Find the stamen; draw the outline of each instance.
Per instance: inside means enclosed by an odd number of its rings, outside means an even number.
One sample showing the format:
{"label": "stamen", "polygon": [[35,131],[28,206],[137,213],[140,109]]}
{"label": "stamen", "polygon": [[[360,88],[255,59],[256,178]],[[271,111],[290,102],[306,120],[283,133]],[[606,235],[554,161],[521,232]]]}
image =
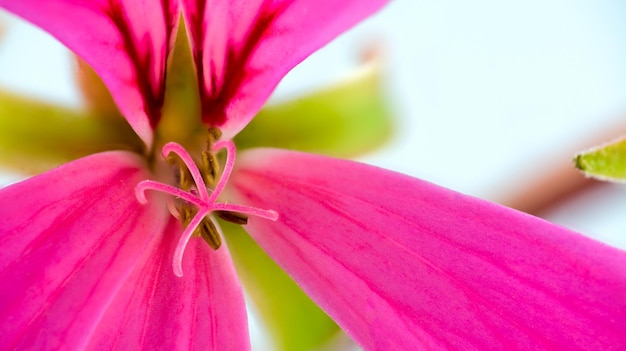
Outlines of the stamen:
{"label": "stamen", "polygon": [[182,146],[174,142],[170,142],[165,145],[162,150],[162,154],[165,159],[170,153],[174,153],[180,157],[187,167],[191,174],[193,178],[196,185],[196,188],[200,195],[200,198],[204,201],[208,201],[209,197],[206,186],[204,182],[203,178],[198,169],[193,159]]}
{"label": "stamen", "polygon": [[222,134],[221,130],[218,128],[214,127],[210,127],[207,131],[208,132],[207,143],[209,147],[214,143],[221,138]]}
{"label": "stamen", "polygon": [[167,162],[178,167],[177,171],[175,173],[175,178],[176,182],[181,189],[185,191],[189,191],[195,183],[189,171],[184,163],[179,162],[179,158],[173,155],[169,155],[166,159]]}
{"label": "stamen", "polygon": [[200,223],[204,218],[211,210],[207,208],[208,209],[201,210],[197,213],[183,232],[176,247],[173,258],[173,270],[175,275],[179,277],[183,277],[182,264],[182,260],[184,251],[193,233]]}
{"label": "stamen", "polygon": [[[278,220],[279,214],[273,210],[266,210],[248,206],[223,203],[217,203],[217,199],[225,187],[234,166],[236,151],[232,141],[227,140],[214,143],[211,151],[226,149],[226,159],[223,172],[213,191],[209,194],[203,176],[193,159],[182,146],[176,143],[167,143],[162,150],[163,156],[167,158],[170,153],[175,153],[186,165],[195,183],[195,187],[192,187],[187,191],[162,183],[150,180],[141,181],[135,188],[136,197],[140,203],[144,204],[148,201],[145,195],[146,190],[154,190],[171,195],[186,202],[182,204],[180,208],[176,208],[173,201],[168,201],[168,206],[173,216],[180,219],[183,224],[188,223],[180,238],[175,250],[172,263],[174,272],[177,276],[182,277],[182,260],[185,249],[192,235],[197,231],[212,248],[218,249],[221,243],[222,232],[214,220],[207,216],[211,213],[217,211],[219,216],[233,219],[236,223],[247,224],[247,216],[254,216],[274,221]],[[193,209],[190,205],[197,207],[197,212]],[[212,165],[213,170],[217,169],[216,165]],[[214,138],[215,134],[209,136]],[[213,140],[209,140],[211,145]]]}
{"label": "stamen", "polygon": [[200,207],[206,203],[191,193],[185,192],[177,188],[170,185],[150,180],[145,180],[138,183],[135,189],[135,193],[137,198],[140,203],[145,204],[147,203],[147,199],[145,196],[145,190],[153,190],[168,194],[182,199]]}
{"label": "stamen", "polygon": [[213,211],[217,210],[241,213],[274,221],[278,220],[279,216],[277,212],[273,210],[265,210],[253,207],[242,205],[237,205],[222,203],[215,203],[212,210]]}
{"label": "stamen", "polygon": [[219,149],[226,148],[227,153],[223,172],[210,197],[208,201],[213,203],[221,193],[225,187],[227,182],[230,177],[232,170],[234,166],[234,162],[236,155],[235,145],[231,140],[227,140],[217,142],[213,146],[213,150],[218,151]]}
{"label": "stamen", "polygon": [[221,245],[221,238],[220,234],[217,229],[216,222],[211,218],[205,217],[201,222],[198,229],[202,238],[206,241],[212,249],[217,250]]}
{"label": "stamen", "polygon": [[219,211],[214,211],[214,214],[219,218],[225,221],[240,225],[246,225],[248,222],[248,216],[243,214],[235,213],[237,212]]}
{"label": "stamen", "polygon": [[219,169],[218,162],[216,156],[212,153],[208,151],[203,151],[201,156],[202,156],[201,162],[202,172],[201,172],[204,177],[204,179],[207,184],[214,185],[217,178],[217,174]]}

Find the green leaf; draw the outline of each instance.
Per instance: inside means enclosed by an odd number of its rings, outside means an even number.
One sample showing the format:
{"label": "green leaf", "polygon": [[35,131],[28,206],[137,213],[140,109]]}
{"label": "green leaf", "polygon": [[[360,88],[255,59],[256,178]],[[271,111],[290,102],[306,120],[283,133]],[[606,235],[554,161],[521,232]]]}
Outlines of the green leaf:
{"label": "green leaf", "polygon": [[590,150],[580,154],[575,157],[575,166],[589,176],[603,180],[621,182],[626,182],[626,139],[622,139]]}
{"label": "green leaf", "polygon": [[297,150],[347,158],[354,157],[373,150],[380,146],[392,136],[392,117],[383,95],[382,90],[379,64],[375,61],[365,64],[348,79],[336,85],[290,101],[265,107],[235,139],[238,148],[242,149],[263,146]]}
{"label": "green leaf", "polygon": [[342,331],[293,281],[253,240],[240,226],[222,222],[220,224],[224,231],[226,240],[236,266],[238,274],[247,292],[258,312],[278,350],[307,350],[320,349]]}
{"label": "green leaf", "polygon": [[64,163],[93,153],[110,150],[128,150],[142,152],[142,144],[125,120],[120,118],[96,118],[85,112],[0,91],[0,166],[26,174],[37,174]]}

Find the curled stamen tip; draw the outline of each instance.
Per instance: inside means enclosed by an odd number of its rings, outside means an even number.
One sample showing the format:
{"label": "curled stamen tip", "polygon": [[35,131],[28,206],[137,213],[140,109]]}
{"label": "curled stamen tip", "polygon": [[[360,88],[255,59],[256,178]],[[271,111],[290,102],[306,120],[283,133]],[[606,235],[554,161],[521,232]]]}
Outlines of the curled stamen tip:
{"label": "curled stamen tip", "polygon": [[[179,242],[175,250],[172,262],[173,271],[176,276],[179,277],[183,277],[182,263],[184,251],[186,246],[186,242],[185,238],[182,238]],[[185,235],[185,233],[182,234]]]}
{"label": "curled stamen tip", "polygon": [[220,149],[228,146],[228,144],[232,144],[232,141],[228,140],[218,140],[212,145],[212,149],[213,151],[217,151],[220,150]]}
{"label": "curled stamen tip", "polygon": [[182,266],[181,262],[174,261],[173,264],[173,271],[176,276],[180,278],[184,277],[183,276]]}
{"label": "curled stamen tip", "polygon": [[279,214],[277,211],[273,210],[267,210],[267,219],[273,221],[277,221],[279,218]]}
{"label": "curled stamen tip", "polygon": [[148,203],[145,193],[146,188],[143,183],[146,181],[140,181],[135,188],[135,195],[139,203],[144,204]]}
{"label": "curled stamen tip", "polygon": [[167,142],[162,148],[161,153],[164,158],[165,158],[172,152],[176,152],[174,151],[180,148],[180,145],[174,142]]}
{"label": "curled stamen tip", "polygon": [[277,211],[269,209],[270,210],[260,209],[256,209],[256,208],[252,211],[248,212],[248,214],[265,219],[273,221],[277,221],[279,218],[279,214]]}

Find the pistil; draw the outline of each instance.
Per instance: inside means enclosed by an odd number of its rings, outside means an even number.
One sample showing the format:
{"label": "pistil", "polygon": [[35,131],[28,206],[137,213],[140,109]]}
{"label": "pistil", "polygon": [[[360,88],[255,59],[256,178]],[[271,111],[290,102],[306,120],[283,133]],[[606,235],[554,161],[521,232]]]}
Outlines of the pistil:
{"label": "pistil", "polygon": [[[203,155],[203,159],[208,157],[214,164],[215,160],[214,153],[222,149],[226,149],[226,159],[221,177],[212,190],[207,188],[203,174],[198,168],[194,160],[181,145],[171,142],[165,145],[162,150],[162,155],[165,159],[171,154],[176,154],[185,165],[193,180],[193,185],[188,189],[182,189],[163,183],[151,180],[144,180],[137,185],[135,190],[138,201],[143,204],[148,203],[145,194],[145,190],[154,190],[171,195],[178,201],[183,201],[182,207],[178,208],[169,203],[168,207],[172,215],[180,219],[184,223],[189,221],[180,238],[175,250],[173,260],[173,270],[177,276],[182,277],[182,259],[184,251],[192,235],[197,229],[203,238],[215,249],[219,248],[222,234],[217,224],[211,216],[212,212],[220,217],[241,224],[247,223],[247,216],[254,216],[274,221],[278,220],[278,212],[241,205],[217,202],[219,197],[226,185],[234,166],[236,151],[235,145],[228,139],[209,144],[211,154]],[[214,178],[216,174],[207,174],[209,179]],[[191,219],[185,218],[190,215],[194,215]],[[210,169],[216,169],[213,164]]]}

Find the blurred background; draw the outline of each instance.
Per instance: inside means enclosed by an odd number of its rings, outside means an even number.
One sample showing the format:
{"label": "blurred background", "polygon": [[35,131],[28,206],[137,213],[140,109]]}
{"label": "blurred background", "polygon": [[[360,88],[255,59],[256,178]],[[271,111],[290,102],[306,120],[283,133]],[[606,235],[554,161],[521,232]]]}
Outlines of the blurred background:
{"label": "blurred background", "polygon": [[626,185],[612,184],[591,185],[574,169],[571,159],[578,152],[626,133],[626,3],[618,0],[585,1],[551,0],[511,1],[481,0],[469,2],[397,0],[377,15],[300,65],[283,82],[276,95],[287,94],[341,75],[349,69],[360,49],[372,43],[382,49],[388,98],[396,114],[398,126],[394,140],[383,150],[362,160],[421,178],[458,191],[523,209],[616,246],[626,248]]}
{"label": "blurred background", "polygon": [[[396,119],[396,130],[393,140],[380,150],[360,160],[418,177],[458,191],[523,209],[619,247],[626,248],[626,185],[589,185],[573,169],[571,158],[577,152],[626,132],[626,3],[619,0],[534,0],[501,2],[496,0],[448,1],[395,0],[379,13],[339,38],[294,69],[282,82],[272,99],[278,100],[293,97],[315,88],[329,85],[347,75],[357,66],[364,51],[376,49],[382,60],[385,94]],[[0,42],[0,87],[73,106],[80,106],[80,99],[73,81],[74,62],[67,50],[46,34],[4,13],[0,13],[4,33]],[[1,180],[5,184],[20,178],[6,173]],[[566,189],[556,189],[571,183]]]}
{"label": "blurred background", "polygon": [[[363,53],[374,48],[382,60],[385,95],[395,116],[396,130],[393,138],[385,147],[359,160],[427,180],[464,193],[520,208],[618,247],[626,248],[626,184],[602,184],[589,182],[574,170],[571,160],[575,153],[626,133],[626,2],[619,0],[533,0],[504,2],[495,0],[451,1],[395,0],[382,11],[322,49],[296,68],[284,79],[272,99],[279,100],[293,97],[330,84],[349,74],[359,63]],[[0,26],[4,28],[0,41],[0,89],[7,89],[72,106],[80,106],[80,99],[73,80],[74,61],[67,50],[46,34],[4,13],[0,13]],[[6,184],[19,179],[19,174],[2,174],[1,183]]]}

